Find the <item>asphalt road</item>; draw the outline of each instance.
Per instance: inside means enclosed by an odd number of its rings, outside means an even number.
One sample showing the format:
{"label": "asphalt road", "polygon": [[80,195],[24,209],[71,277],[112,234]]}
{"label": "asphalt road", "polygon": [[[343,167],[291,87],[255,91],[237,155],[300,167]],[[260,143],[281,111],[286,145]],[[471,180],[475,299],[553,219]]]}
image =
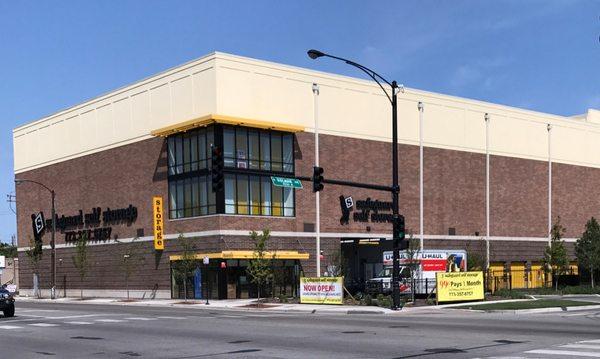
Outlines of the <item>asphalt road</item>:
{"label": "asphalt road", "polygon": [[600,357],[600,310],[530,315],[475,313],[459,310],[431,310],[419,314],[369,315],[332,315],[273,313],[185,308],[167,308],[77,304],[19,303],[15,318],[0,318],[0,358],[133,358],[324,358],[450,358],[522,357],[527,358],[581,358]]}

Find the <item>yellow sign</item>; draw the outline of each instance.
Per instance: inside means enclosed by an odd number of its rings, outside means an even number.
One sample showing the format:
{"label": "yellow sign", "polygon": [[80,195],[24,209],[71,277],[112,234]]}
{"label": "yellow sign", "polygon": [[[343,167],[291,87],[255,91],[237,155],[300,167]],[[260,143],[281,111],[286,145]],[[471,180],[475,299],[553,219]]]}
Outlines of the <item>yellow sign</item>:
{"label": "yellow sign", "polygon": [[318,277],[314,278],[304,277],[300,277],[300,302],[304,304],[343,304],[343,277]]}
{"label": "yellow sign", "polygon": [[154,246],[155,250],[164,250],[164,243],[163,238],[164,224],[163,201],[162,197],[158,196],[153,197],[153,216],[154,238]]}
{"label": "yellow sign", "polygon": [[437,295],[438,302],[463,301],[476,300],[480,300],[484,299],[484,281],[483,272],[451,272],[447,273],[441,272],[436,273]]}

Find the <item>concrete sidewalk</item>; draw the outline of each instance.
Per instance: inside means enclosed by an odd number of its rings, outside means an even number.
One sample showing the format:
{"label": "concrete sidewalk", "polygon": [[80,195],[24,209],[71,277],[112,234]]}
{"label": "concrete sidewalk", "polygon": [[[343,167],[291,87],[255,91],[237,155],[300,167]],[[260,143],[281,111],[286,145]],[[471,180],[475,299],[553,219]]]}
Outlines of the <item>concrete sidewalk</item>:
{"label": "concrete sidewalk", "polygon": [[31,297],[20,296],[16,298],[16,303],[23,302],[33,303],[38,302],[43,303],[86,304],[133,306],[169,307],[190,308],[201,310],[222,309],[241,311],[280,312],[314,313],[329,314],[391,314],[409,311],[416,308],[405,308],[401,311],[395,311],[385,308],[369,306],[329,305],[298,304],[284,303],[264,303],[261,308],[255,307],[256,299],[216,300],[210,300],[207,306],[205,300],[195,300],[189,299],[187,303],[180,299],[133,300],[129,301],[123,299],[109,298],[86,298],[82,300],[78,298],[58,298],[54,300],[45,298],[39,299]]}

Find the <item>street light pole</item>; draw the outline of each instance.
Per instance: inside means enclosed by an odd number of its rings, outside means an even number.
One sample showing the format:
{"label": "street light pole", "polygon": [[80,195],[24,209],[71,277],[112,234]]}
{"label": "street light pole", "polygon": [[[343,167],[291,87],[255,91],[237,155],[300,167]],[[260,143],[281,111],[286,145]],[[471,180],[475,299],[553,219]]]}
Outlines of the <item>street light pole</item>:
{"label": "street light pole", "polygon": [[[396,81],[390,82],[374,71],[353,61],[324,53],[318,50],[312,49],[306,52],[311,59],[316,59],[320,57],[327,57],[342,61],[361,70],[371,77],[381,88],[390,102],[392,109],[392,188],[391,186],[392,198],[393,230],[393,251],[392,294],[393,302],[392,309],[396,310],[400,308],[399,271],[400,271],[399,260],[400,237],[398,229],[400,216],[399,215],[399,187],[398,164],[398,144],[397,105],[397,94],[399,87]],[[392,90],[392,96],[390,96],[379,80],[390,86]]]}
{"label": "street light pole", "polygon": [[52,218],[51,241],[50,243],[51,249],[51,299],[56,299],[56,249],[55,245],[56,223],[55,198],[55,191],[51,189],[45,185],[39,182],[33,180],[21,179],[15,179],[15,184],[18,185],[22,183],[31,183],[39,185],[51,193],[51,214]]}

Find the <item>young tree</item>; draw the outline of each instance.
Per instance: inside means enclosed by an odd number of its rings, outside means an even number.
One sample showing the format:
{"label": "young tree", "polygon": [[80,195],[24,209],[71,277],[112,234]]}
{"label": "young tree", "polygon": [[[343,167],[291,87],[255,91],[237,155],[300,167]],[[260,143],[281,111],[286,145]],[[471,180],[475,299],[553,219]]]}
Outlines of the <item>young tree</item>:
{"label": "young tree", "polygon": [[[418,238],[414,238],[411,232],[408,239],[408,246],[406,250],[406,261],[404,265],[407,269],[410,282],[411,290],[411,299],[414,304],[415,298],[415,291],[417,290],[417,286],[427,286],[419,280],[419,271],[421,268],[421,260],[420,241]],[[429,288],[425,288],[425,292],[427,292]]]}
{"label": "young tree", "polygon": [[565,229],[560,223],[560,216],[553,225],[551,231],[551,241],[545,250],[543,263],[546,272],[551,272],[554,283],[555,289],[558,290],[558,277],[567,271],[569,263],[566,248],[562,239]]}
{"label": "young tree", "polygon": [[120,244],[123,250],[118,252],[119,258],[121,262],[121,268],[125,279],[127,295],[127,300],[131,299],[130,298],[129,287],[128,283],[131,276],[139,267],[145,260],[143,253],[143,242],[135,242],[139,239],[136,236],[131,243],[127,243],[115,241]]}
{"label": "young tree", "polygon": [[87,234],[83,234],[76,243],[75,254],[72,258],[74,265],[78,271],[80,278],[81,285],[80,290],[80,295],[83,300],[83,282],[88,270],[90,261],[88,256],[87,239]]}
{"label": "young tree", "polygon": [[246,271],[250,277],[252,282],[257,285],[258,293],[258,302],[260,305],[261,289],[272,280],[273,275],[273,271],[270,265],[270,260],[266,256],[266,245],[270,237],[270,231],[266,229],[260,234],[254,231],[249,234],[254,244],[254,248],[253,259],[250,261]]}
{"label": "young tree", "polygon": [[600,268],[600,225],[594,217],[590,217],[592,218],[586,222],[586,228],[581,237],[577,241],[575,245],[575,252],[580,265],[590,270],[592,289],[595,285],[594,276],[594,272]]}
{"label": "young tree", "polygon": [[42,248],[42,241],[37,242],[30,237],[29,240],[29,249],[26,250],[25,253],[29,260],[31,264],[33,271],[33,287],[34,291],[33,296],[40,298],[39,283],[39,264],[42,258],[43,253]]}
{"label": "young tree", "polygon": [[180,233],[177,242],[181,249],[181,259],[177,263],[177,268],[178,276],[183,280],[184,294],[184,301],[187,302],[187,279],[190,274],[198,265],[195,254],[196,248],[191,238],[188,238],[183,235],[183,233]]}

